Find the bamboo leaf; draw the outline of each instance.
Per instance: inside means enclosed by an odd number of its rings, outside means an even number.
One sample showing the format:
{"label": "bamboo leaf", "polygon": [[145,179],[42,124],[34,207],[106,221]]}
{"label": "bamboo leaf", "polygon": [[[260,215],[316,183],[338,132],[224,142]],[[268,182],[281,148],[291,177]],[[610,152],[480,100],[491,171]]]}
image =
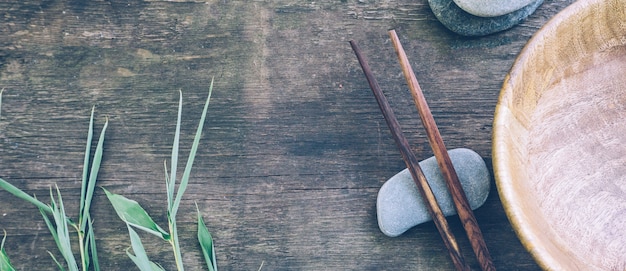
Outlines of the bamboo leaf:
{"label": "bamboo leaf", "polygon": [[167,165],[167,161],[164,161],[164,170],[165,174],[166,192],[167,196],[168,210],[170,207],[173,199],[171,198],[173,194],[171,196],[169,191],[170,187],[170,178],[168,172]]}
{"label": "bamboo leaf", "polygon": [[168,223],[170,231],[172,238],[170,241],[174,254],[176,265],[178,271],[184,271],[184,266],[182,256],[182,251],[180,247],[180,243],[178,237],[177,225],[175,217],[172,217],[168,211]]}
{"label": "bamboo leaf", "polygon": [[[168,218],[170,230],[172,237],[172,244],[175,255],[176,264],[179,271],[184,271],[181,252],[176,229],[176,216],[182,197],[185,192],[188,182],[191,170],[201,135],[212,91],[213,82],[212,80],[209,90],[208,96],[206,101],[204,107],[200,122],[197,129],[185,169],[174,200],[172,205],[168,208]],[[177,127],[172,154],[172,169],[176,169],[174,160],[177,161],[178,155],[178,140],[180,132],[180,127],[182,107],[182,92],[180,92],[181,98],[179,104]],[[174,187],[175,175],[173,171],[170,175],[170,187]],[[172,190],[167,192],[173,192],[173,188]],[[168,194],[168,200],[170,197]]]}
{"label": "bamboo leaf", "polygon": [[131,243],[132,248],[135,255],[131,254],[127,249],[126,253],[137,266],[141,271],[145,271],[164,270],[153,262],[149,260],[140,238],[138,234],[133,230],[130,224],[127,224],[128,229],[130,237]]}
{"label": "bamboo leaf", "polygon": [[[150,265],[150,269],[146,269],[146,270],[153,271],[165,271],[165,269],[156,263],[155,263],[151,261],[149,264]],[[127,251],[127,254],[132,261],[135,262],[136,260],[136,256],[132,255],[131,253]],[[140,270],[144,270],[142,269],[140,268]]]}
{"label": "bamboo leaf", "polygon": [[41,209],[48,213],[51,213],[52,211],[49,206],[45,204],[33,197],[27,194],[18,188],[14,186],[6,181],[0,178],[0,188],[1,188],[12,194],[17,197],[33,204],[40,209]]}
{"label": "bamboo leaf", "polygon": [[80,208],[80,230],[84,232],[86,229],[87,223],[87,219],[84,219],[88,216],[98,174],[100,167],[103,154],[103,146],[105,137],[105,133],[108,125],[108,117],[106,120],[99,137],[91,167],[89,174],[87,178],[87,172],[89,169],[89,159],[93,129],[93,108],[92,110],[88,135],[88,140],[85,152],[85,157],[83,169],[83,173]]}
{"label": "bamboo leaf", "polygon": [[50,220],[47,213],[44,210],[40,209],[39,209],[46,224],[54,240],[58,240],[57,234],[56,230],[54,226]]}
{"label": "bamboo leaf", "polygon": [[171,157],[171,167],[168,188],[167,187],[168,199],[168,210],[171,212],[173,209],[174,203],[173,203],[176,179],[178,160],[179,145],[180,135],[180,131],[182,111],[182,91],[179,90],[179,104],[177,117],[177,121]]}
{"label": "bamboo leaf", "polygon": [[[150,265],[150,269],[146,269],[146,270],[153,271],[165,271],[165,269],[159,265],[153,262],[150,262],[149,265]],[[129,258],[137,265],[137,263],[135,262],[137,259],[137,257],[133,255],[127,250],[126,252]],[[140,268],[141,271],[145,270]]]}
{"label": "bamboo leaf", "polygon": [[[175,217],[183,195],[186,189],[197,150],[201,136],[211,96],[212,92],[213,84],[213,80],[212,80],[209,88],[209,92],[203,110],[196,132],[190,153],[185,168],[176,196],[173,206],[171,210],[173,216]],[[173,174],[170,176],[174,176]]]}
{"label": "bamboo leaf", "polygon": [[88,258],[89,260],[90,257],[93,262],[94,271],[99,271],[100,269],[99,264],[95,239],[93,228],[93,223],[90,217],[91,216],[87,216],[89,226],[86,238],[86,249],[88,248],[90,253]]}
{"label": "bamboo leaf", "polygon": [[[91,167],[86,194],[85,203],[84,209],[82,210],[83,214],[83,217],[88,215],[95,188],[95,185],[100,167],[103,154],[103,146],[104,142],[105,134],[108,124],[108,119],[106,119],[105,123],[102,129],[94,155],[93,161]],[[86,219],[81,226],[81,230],[84,230],[86,225]]]}
{"label": "bamboo leaf", "polygon": [[[8,256],[4,248],[4,244],[6,239],[6,231],[4,231],[3,239],[2,240],[0,244],[0,270],[5,271],[15,271],[15,269],[11,264]],[[1,95],[1,90],[0,93]]]}
{"label": "bamboo leaf", "polygon": [[[149,265],[150,265],[150,269],[146,269],[146,270],[153,271],[165,271],[165,269],[159,265],[153,262],[150,262]],[[127,250],[126,252],[129,258],[134,262],[137,260],[137,257],[133,255]],[[144,270],[142,269],[140,268],[140,270]]]}
{"label": "bamboo leaf", "polygon": [[72,251],[72,249],[68,227],[67,216],[66,218],[64,206],[60,192],[57,186],[56,187],[58,202],[58,204],[55,200],[51,190],[51,206],[53,211],[52,214],[55,221],[57,238],[55,240],[59,249],[67,264],[69,270],[74,271],[78,271],[78,266]]}
{"label": "bamboo leaf", "polygon": [[203,255],[208,267],[209,271],[217,271],[217,267],[214,246],[212,237],[210,233],[207,228],[202,216],[196,203],[197,212],[198,226],[198,240],[200,244]]}
{"label": "bamboo leaf", "polygon": [[[134,254],[139,261],[138,267],[143,270],[148,270],[149,268],[149,260],[146,253],[140,238],[136,232],[132,228],[128,223],[127,226],[131,242],[131,246],[133,250]],[[142,268],[142,266],[143,266],[148,268]]]}
{"label": "bamboo leaf", "polygon": [[[68,219],[65,215],[60,213],[60,208],[54,199],[51,189],[50,193],[51,199],[51,203],[48,207],[51,211],[54,222],[53,224],[45,210],[39,209],[50,232],[54,239],[56,244],[62,255],[66,261],[70,269],[71,270],[78,270],[76,265],[76,269],[72,269],[71,260],[66,258],[66,247],[69,246],[65,244],[65,240],[69,241],[69,231],[65,237],[63,235],[63,228],[66,228],[67,224],[59,223],[60,219],[63,219],[64,222],[68,223]],[[57,260],[52,253],[48,251],[48,252],[58,266],[60,270],[65,270],[61,264]],[[71,254],[71,244],[69,249]],[[57,191],[60,198],[60,193]],[[59,236],[60,232],[62,236]],[[73,254],[72,257],[73,260]]]}
{"label": "bamboo leaf", "polygon": [[50,251],[47,251],[47,252],[51,257],[55,263],[56,263],[58,268],[60,269],[58,270],[65,271],[65,268],[63,266]]}
{"label": "bamboo leaf", "polygon": [[92,260],[94,265],[94,270],[99,270],[95,241],[90,214],[90,206],[92,201],[98,174],[100,168],[103,152],[103,146],[105,133],[108,125],[108,117],[106,120],[99,137],[91,167],[89,162],[90,158],[91,146],[93,135],[94,117],[95,105],[91,112],[88,133],[83,166],[83,170],[81,186],[81,193],[79,213],[79,218],[77,230],[78,231],[80,252],[83,268],[87,269]]}
{"label": "bamboo leaf", "polygon": [[103,188],[104,191],[119,217],[125,222],[133,226],[155,235],[160,237],[165,240],[170,240],[170,234],[157,225],[144,209],[135,201],[118,194],[114,194]]}
{"label": "bamboo leaf", "polygon": [[95,240],[90,215],[90,206],[92,201],[98,174],[101,163],[103,151],[104,136],[108,125],[108,117],[106,120],[100,135],[92,163],[91,168],[89,163],[90,157],[92,138],[93,140],[93,129],[95,105],[91,112],[83,166],[83,172],[81,186],[81,193],[79,213],[79,226],[77,227],[78,235],[81,240],[79,241],[81,252],[81,257],[84,269],[89,266],[92,260],[95,270],[99,270]]}
{"label": "bamboo leaf", "polygon": [[[90,154],[91,150],[91,146],[93,135],[93,121],[95,106],[93,106],[91,112],[89,126],[88,130],[87,141],[86,145],[83,166],[82,178],[81,187],[81,192],[79,214],[82,218],[84,212],[85,206],[85,200],[87,192],[88,181],[89,167]],[[82,221],[81,224],[82,227]]]}

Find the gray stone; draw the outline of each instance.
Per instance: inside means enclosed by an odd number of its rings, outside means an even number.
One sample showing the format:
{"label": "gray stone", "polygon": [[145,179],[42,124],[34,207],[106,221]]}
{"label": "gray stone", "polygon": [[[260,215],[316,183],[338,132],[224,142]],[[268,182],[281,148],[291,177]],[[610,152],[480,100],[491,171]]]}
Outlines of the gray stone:
{"label": "gray stone", "polygon": [[481,17],[494,17],[504,15],[520,9],[531,4],[537,0],[453,0],[457,6],[458,6],[463,10],[473,15]]}
{"label": "gray stone", "polygon": [[[386,235],[392,237],[398,236],[415,226],[432,220],[408,169],[405,169],[392,177],[383,185],[379,191],[377,199],[377,213],[379,228]],[[473,210],[481,206],[486,201],[490,188],[490,175],[482,157],[470,149],[461,148],[448,151],[450,157],[470,205]],[[455,207],[435,158],[431,157],[419,163],[422,170],[445,216],[456,215]]]}
{"label": "gray stone", "polygon": [[510,28],[518,24],[535,11],[541,4],[544,0],[537,0],[522,8],[507,14],[495,17],[480,17],[468,13],[455,4],[453,0],[428,0],[429,4],[433,12],[437,18],[445,27],[458,34],[465,36],[482,36],[502,31]]}

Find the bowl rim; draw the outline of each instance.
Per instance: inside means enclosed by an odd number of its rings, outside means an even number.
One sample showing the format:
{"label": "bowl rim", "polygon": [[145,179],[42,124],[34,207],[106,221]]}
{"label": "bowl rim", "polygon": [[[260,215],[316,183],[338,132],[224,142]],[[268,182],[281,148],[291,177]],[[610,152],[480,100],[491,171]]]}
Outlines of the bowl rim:
{"label": "bowl rim", "polygon": [[519,74],[525,69],[524,61],[531,57],[536,50],[540,50],[544,34],[555,33],[561,23],[568,20],[592,6],[599,5],[605,5],[609,2],[621,2],[622,0],[585,0],[574,2],[555,15],[536,32],[532,36],[517,56],[510,70],[506,75],[499,94],[494,115],[492,138],[492,158],[496,187],[506,215],[511,225],[522,244],[543,270],[563,270],[567,267],[562,264],[541,244],[545,243],[536,233],[525,227],[524,211],[520,204],[520,198],[515,191],[511,174],[506,171],[508,165],[511,161],[508,155],[510,151],[498,145],[506,141],[506,136],[500,127],[506,127],[510,115],[506,98],[511,96],[512,88],[508,85],[512,75]]}

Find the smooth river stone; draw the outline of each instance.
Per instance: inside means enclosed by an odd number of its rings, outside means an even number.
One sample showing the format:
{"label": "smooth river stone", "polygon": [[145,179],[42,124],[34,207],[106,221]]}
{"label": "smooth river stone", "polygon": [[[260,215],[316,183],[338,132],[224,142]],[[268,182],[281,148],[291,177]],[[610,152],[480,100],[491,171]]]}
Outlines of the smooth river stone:
{"label": "smooth river stone", "polygon": [[494,17],[504,15],[520,9],[533,3],[536,0],[453,0],[455,4],[468,13],[476,16],[485,17]]}
{"label": "smooth river stone", "polygon": [[458,34],[465,36],[482,36],[506,30],[518,24],[534,12],[541,4],[544,0],[537,0],[522,8],[507,14],[495,17],[480,17],[468,13],[455,4],[453,0],[428,0],[429,4],[433,12],[437,18],[445,27]]}
{"label": "smooth river stone", "polygon": [[[377,213],[379,228],[386,236],[396,237],[415,226],[432,220],[428,212],[425,204],[409,172],[406,168],[385,182],[379,191],[377,199]],[[486,201],[490,188],[490,174],[482,157],[470,149],[461,148],[448,151],[450,157],[470,205],[473,210],[481,206]],[[419,163],[422,170],[444,215],[448,216],[456,214],[455,207],[435,158],[431,157]]]}

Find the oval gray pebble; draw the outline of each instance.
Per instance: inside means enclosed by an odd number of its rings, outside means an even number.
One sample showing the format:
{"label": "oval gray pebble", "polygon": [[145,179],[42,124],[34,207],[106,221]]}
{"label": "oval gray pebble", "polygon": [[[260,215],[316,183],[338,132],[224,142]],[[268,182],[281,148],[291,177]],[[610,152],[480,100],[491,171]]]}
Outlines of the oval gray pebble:
{"label": "oval gray pebble", "polygon": [[465,11],[473,15],[481,17],[494,17],[504,15],[520,9],[535,2],[535,0],[453,0],[455,4]]}
{"label": "oval gray pebble", "polygon": [[[386,235],[392,237],[398,236],[414,226],[432,220],[408,169],[405,169],[392,177],[384,184],[379,191],[377,199],[377,213],[379,228]],[[486,201],[490,188],[490,174],[482,157],[470,149],[461,148],[448,151],[450,157],[465,193],[472,209],[478,208]],[[435,158],[431,157],[419,163],[422,170],[435,196],[444,215],[448,216],[456,214],[453,202]]]}
{"label": "oval gray pebble", "polygon": [[455,4],[454,0],[428,0],[429,4],[433,12],[439,21],[448,29],[458,34],[465,36],[482,36],[502,31],[510,28],[518,24],[534,12],[541,4],[544,0],[538,0],[520,9],[501,16],[491,17],[480,17],[468,13]]}

